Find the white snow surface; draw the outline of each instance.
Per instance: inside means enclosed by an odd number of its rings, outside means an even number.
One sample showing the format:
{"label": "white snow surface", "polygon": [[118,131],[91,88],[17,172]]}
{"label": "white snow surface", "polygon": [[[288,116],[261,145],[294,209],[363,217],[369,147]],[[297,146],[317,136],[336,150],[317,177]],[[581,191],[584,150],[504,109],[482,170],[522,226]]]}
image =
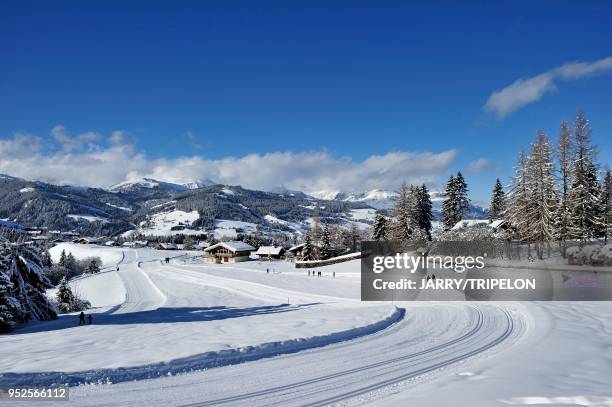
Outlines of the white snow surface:
{"label": "white snow surface", "polygon": [[[119,274],[113,270],[93,275],[87,275],[80,278],[76,278],[70,281],[69,284],[73,292],[82,298],[86,298],[94,308],[107,307],[119,305],[125,302],[126,296],[125,288]],[[53,298],[56,294],[56,289],[51,289],[46,293]]]}
{"label": "white snow surface", "polygon": [[208,405],[291,406],[305,405],[458,406],[550,405],[612,406],[610,383],[612,375],[612,303],[606,302],[498,302],[477,303],[455,302],[365,303],[359,302],[360,274],[358,259],[317,269],[323,277],[315,277],[285,261],[254,261],[232,265],[205,265],[195,253],[175,252],[169,266],[159,260],[169,254],[149,249],[124,249],[83,246],[94,251],[124,251],[119,270],[90,278],[92,287],[105,286],[121,292],[116,283],[102,280],[101,275],[116,275],[125,289],[125,302],[95,309],[93,326],[77,327],[75,315],[64,316],[56,321],[29,324],[11,334],[0,336],[0,386],[20,384],[85,383],[70,389],[70,405],[204,406]]}
{"label": "white snow surface", "polygon": [[360,220],[373,221],[375,218],[376,214],[376,210],[367,208],[368,209],[355,209],[351,210],[350,215],[352,219],[356,220]]}
{"label": "white snow surface", "polygon": [[108,219],[97,216],[91,215],[71,214],[69,214],[65,216],[67,217],[77,221],[81,220],[84,220],[90,222],[94,222],[109,223]]}
{"label": "white snow surface", "polygon": [[244,233],[255,233],[257,226],[255,223],[240,221],[232,220],[218,219],[214,221],[215,228],[214,235],[216,239],[224,239],[224,240],[236,238],[240,230]]}
{"label": "white snow surface", "polygon": [[[197,211],[186,212],[179,210],[172,210],[172,211],[156,213],[151,216],[150,225],[145,226],[143,222],[138,230],[142,235],[157,236],[166,236],[178,234],[200,234],[205,232],[200,230],[192,229],[189,226],[200,217]],[[183,226],[186,228],[179,230],[171,230],[175,226]]]}
{"label": "white snow surface", "polygon": [[132,210],[131,208],[127,207],[123,207],[108,203],[106,203],[106,205],[111,207],[125,211],[131,212]]}
{"label": "white snow surface", "polygon": [[78,260],[80,260],[91,257],[99,257],[105,267],[115,266],[123,261],[124,253],[120,248],[113,248],[91,245],[78,244],[67,242],[62,242],[49,249],[49,253],[54,263],[58,262],[61,256],[62,251],[66,251],[66,254],[71,253]]}

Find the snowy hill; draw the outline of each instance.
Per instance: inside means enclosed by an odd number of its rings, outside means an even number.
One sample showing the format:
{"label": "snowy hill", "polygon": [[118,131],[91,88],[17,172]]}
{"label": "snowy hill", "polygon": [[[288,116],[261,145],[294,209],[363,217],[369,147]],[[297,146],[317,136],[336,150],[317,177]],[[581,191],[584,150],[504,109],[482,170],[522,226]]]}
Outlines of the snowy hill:
{"label": "snowy hill", "polygon": [[[338,224],[346,228],[355,223],[359,229],[369,228],[375,213],[374,209],[389,210],[393,205],[396,193],[391,191],[375,190],[359,193],[350,193],[334,191],[322,191],[309,195],[296,191],[280,188],[273,192],[256,191],[236,186],[219,185],[206,181],[179,183],[165,182],[148,178],[117,184],[108,189],[62,186],[30,181],[8,176],[0,176],[0,219],[25,225],[65,231],[75,230],[84,235],[96,236],[121,234],[131,230],[151,235],[188,234],[214,234],[220,236],[234,236],[240,233],[251,233],[258,228],[265,235],[303,233],[317,215],[323,222]],[[431,192],[435,219],[439,219],[443,195],[437,192]],[[471,205],[468,218],[483,218],[486,212],[478,205]],[[241,226],[229,227],[227,222],[242,222]],[[190,214],[187,220],[183,213]]]}
{"label": "snowy hill", "polygon": [[113,235],[134,231],[149,235],[194,234],[212,234],[230,237],[240,233],[254,233],[258,228],[265,235],[302,233],[316,216],[327,222],[349,226],[351,222],[362,228],[369,227],[372,215],[355,217],[355,210],[369,208],[364,203],[344,201],[325,201],[313,198],[297,191],[282,190],[277,193],[251,190],[238,186],[206,185],[207,181],[199,181],[189,184],[177,184],[150,179],[144,179],[115,185],[110,190],[69,186],[61,186],[4,176],[0,180],[0,219],[34,227],[46,227],[52,230],[77,231],[86,236]]}
{"label": "snowy hill", "polygon": [[214,181],[208,180],[190,180],[176,183],[170,182],[160,181],[150,178],[140,178],[140,179],[129,181],[125,181],[114,185],[108,188],[109,191],[116,192],[129,192],[142,189],[158,189],[172,191],[182,191],[196,189],[216,184]]}

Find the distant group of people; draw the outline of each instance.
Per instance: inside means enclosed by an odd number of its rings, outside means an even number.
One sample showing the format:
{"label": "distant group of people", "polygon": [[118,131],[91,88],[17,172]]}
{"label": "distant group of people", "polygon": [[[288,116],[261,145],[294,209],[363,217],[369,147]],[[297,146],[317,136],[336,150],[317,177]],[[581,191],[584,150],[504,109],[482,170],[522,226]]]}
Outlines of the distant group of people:
{"label": "distant group of people", "polygon": [[[311,273],[314,278],[314,276],[321,277],[322,275],[320,271],[311,270],[313,271],[308,270],[308,277],[310,277]],[[336,273],[334,270],[333,275],[335,279],[336,277]]]}
{"label": "distant group of people", "polygon": [[[85,312],[80,312],[79,317],[79,327],[80,325],[84,325],[86,324],[85,319],[86,321],[86,315],[83,313]],[[91,314],[90,314],[88,315],[87,316],[88,324],[91,325],[93,320],[93,318]]]}

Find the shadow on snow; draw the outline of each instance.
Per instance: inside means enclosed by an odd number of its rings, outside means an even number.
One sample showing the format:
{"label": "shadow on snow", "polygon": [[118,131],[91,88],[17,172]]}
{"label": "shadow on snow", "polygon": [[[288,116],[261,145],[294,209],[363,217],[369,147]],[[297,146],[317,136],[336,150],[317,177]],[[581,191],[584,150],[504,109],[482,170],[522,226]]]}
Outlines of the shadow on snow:
{"label": "shadow on snow", "polygon": [[[282,313],[295,311],[301,308],[317,305],[318,303],[295,305],[286,304],[240,308],[222,306],[204,307],[180,307],[172,308],[162,307],[154,310],[117,314],[112,314],[113,308],[110,312],[100,313],[92,313],[94,325],[154,324],[159,323],[184,323],[214,321],[260,315]],[[61,315],[57,320],[38,322],[19,328],[9,335],[16,335],[75,328],[79,328],[79,318],[77,313],[68,315]]]}

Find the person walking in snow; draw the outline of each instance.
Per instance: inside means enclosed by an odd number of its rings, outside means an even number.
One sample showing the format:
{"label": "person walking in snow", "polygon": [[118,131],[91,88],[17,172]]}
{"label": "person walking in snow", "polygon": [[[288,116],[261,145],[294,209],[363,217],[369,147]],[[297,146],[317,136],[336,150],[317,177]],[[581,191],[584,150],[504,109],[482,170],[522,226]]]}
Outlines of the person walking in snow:
{"label": "person walking in snow", "polygon": [[84,312],[81,312],[79,315],[79,326],[85,324],[85,316]]}
{"label": "person walking in snow", "polygon": [[88,324],[90,325],[92,324],[92,320],[93,318],[91,314],[89,314],[87,318],[88,318]]}

